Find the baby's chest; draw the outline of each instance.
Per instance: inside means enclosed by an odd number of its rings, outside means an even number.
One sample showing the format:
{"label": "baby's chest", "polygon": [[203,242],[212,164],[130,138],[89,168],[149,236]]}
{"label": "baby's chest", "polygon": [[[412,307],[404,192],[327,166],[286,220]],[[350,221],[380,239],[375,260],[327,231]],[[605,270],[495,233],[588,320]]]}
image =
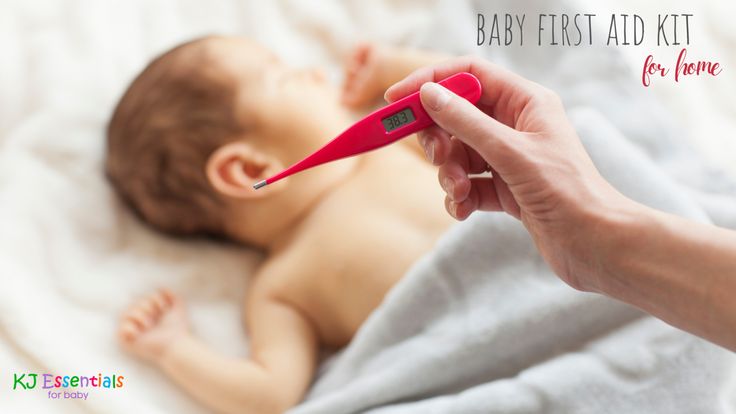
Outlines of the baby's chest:
{"label": "baby's chest", "polygon": [[378,224],[367,228],[346,223],[342,228],[347,232],[341,237],[323,237],[309,248],[311,252],[307,265],[289,277],[293,281],[287,285],[293,300],[308,313],[317,326],[325,343],[338,346],[347,341],[369,315],[381,302],[388,291],[398,282],[414,261],[427,250],[426,241],[418,241],[416,236],[411,236],[406,229],[387,233]]}

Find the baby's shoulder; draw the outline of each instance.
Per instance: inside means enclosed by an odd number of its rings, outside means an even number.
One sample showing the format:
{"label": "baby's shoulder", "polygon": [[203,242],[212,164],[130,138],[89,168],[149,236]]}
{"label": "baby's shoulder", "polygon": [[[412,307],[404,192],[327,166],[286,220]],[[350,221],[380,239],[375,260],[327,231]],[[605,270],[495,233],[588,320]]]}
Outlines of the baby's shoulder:
{"label": "baby's shoulder", "polygon": [[251,277],[249,290],[275,296],[281,296],[294,293],[295,289],[299,289],[305,285],[305,280],[313,279],[315,274],[319,272],[319,258],[314,254],[318,253],[311,248],[308,244],[298,241],[267,256]]}

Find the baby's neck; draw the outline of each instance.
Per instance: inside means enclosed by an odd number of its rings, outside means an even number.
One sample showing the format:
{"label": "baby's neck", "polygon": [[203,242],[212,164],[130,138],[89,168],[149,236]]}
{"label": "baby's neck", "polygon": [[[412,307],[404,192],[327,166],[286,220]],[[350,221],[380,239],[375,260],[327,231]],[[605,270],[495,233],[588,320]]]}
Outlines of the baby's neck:
{"label": "baby's neck", "polygon": [[310,218],[316,209],[328,199],[331,193],[342,187],[350,185],[361,162],[361,158],[351,158],[317,167],[307,175],[301,176],[297,175],[286,179],[285,188],[271,200],[258,208],[239,212],[238,217],[242,217],[231,230],[231,235],[235,239],[262,249],[270,254],[280,251],[303,230],[302,224]]}

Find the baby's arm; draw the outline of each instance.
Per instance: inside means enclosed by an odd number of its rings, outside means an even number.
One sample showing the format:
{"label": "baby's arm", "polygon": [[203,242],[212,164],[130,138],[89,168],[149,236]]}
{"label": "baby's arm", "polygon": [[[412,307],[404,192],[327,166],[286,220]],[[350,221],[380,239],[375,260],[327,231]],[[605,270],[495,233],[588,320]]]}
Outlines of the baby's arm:
{"label": "baby's arm", "polygon": [[[280,300],[263,284],[257,280],[249,290],[246,306],[246,318],[249,331],[251,356],[247,359],[228,357],[218,354],[186,331],[178,336],[164,335],[164,340],[169,343],[151,355],[150,342],[161,342],[161,332],[156,332],[158,326],[167,324],[166,319],[175,311],[177,298],[173,298],[174,305],[169,309],[164,306],[160,316],[150,323],[146,322],[136,337],[129,340],[127,345],[136,353],[149,352],[146,357],[165,372],[177,383],[197,399],[216,412],[245,414],[250,413],[256,414],[281,413],[300,402],[312,379],[316,364],[318,348],[316,335],[307,319],[295,308]],[[125,323],[131,319],[127,316],[121,329],[121,335],[125,335]],[[145,300],[139,303],[138,308],[146,308]],[[262,274],[255,277],[265,279],[270,275]],[[151,339],[152,334],[160,337]],[[145,350],[135,349],[148,346]],[[135,306],[129,313],[135,312]]]}
{"label": "baby's arm", "polygon": [[[386,46],[367,43],[357,46],[346,62],[345,69],[345,81],[342,94],[343,103],[354,108],[360,108],[377,101],[381,98],[388,87],[401,80],[415,70],[421,67],[431,65],[450,58],[450,55],[416,49]],[[425,159],[424,150],[415,139],[405,139],[400,142],[424,159]]]}
{"label": "baby's arm", "polygon": [[355,108],[359,108],[378,101],[389,86],[403,79],[416,69],[448,59],[450,55],[409,48],[395,47],[370,43],[366,43],[357,45],[346,61],[345,66],[345,80],[342,93],[342,99],[345,104]]}
{"label": "baby's arm", "polygon": [[195,397],[218,412],[246,414],[282,413],[300,402],[312,379],[316,363],[317,344],[314,332],[306,319],[293,307],[263,293],[257,293],[250,298],[247,307],[249,331],[251,343],[251,359],[239,359],[223,357],[210,349],[195,338],[190,336],[181,341],[167,353],[161,362],[162,369],[175,381]]}

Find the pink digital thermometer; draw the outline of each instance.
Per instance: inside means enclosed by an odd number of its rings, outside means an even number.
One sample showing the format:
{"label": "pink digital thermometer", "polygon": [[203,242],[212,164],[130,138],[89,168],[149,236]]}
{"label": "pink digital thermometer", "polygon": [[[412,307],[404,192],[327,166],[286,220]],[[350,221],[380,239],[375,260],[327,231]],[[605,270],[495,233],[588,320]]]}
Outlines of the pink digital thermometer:
{"label": "pink digital thermometer", "polygon": [[[433,125],[433,121],[424,109],[420,101],[419,91],[417,91],[368,115],[356,123],[318,150],[300,161],[277,174],[253,185],[254,190],[304,170],[332,161],[352,156],[382,147],[395,142],[409,135]],[[481,93],[481,85],[477,78],[468,72],[460,72],[440,81],[439,84],[474,104],[479,100]]]}

